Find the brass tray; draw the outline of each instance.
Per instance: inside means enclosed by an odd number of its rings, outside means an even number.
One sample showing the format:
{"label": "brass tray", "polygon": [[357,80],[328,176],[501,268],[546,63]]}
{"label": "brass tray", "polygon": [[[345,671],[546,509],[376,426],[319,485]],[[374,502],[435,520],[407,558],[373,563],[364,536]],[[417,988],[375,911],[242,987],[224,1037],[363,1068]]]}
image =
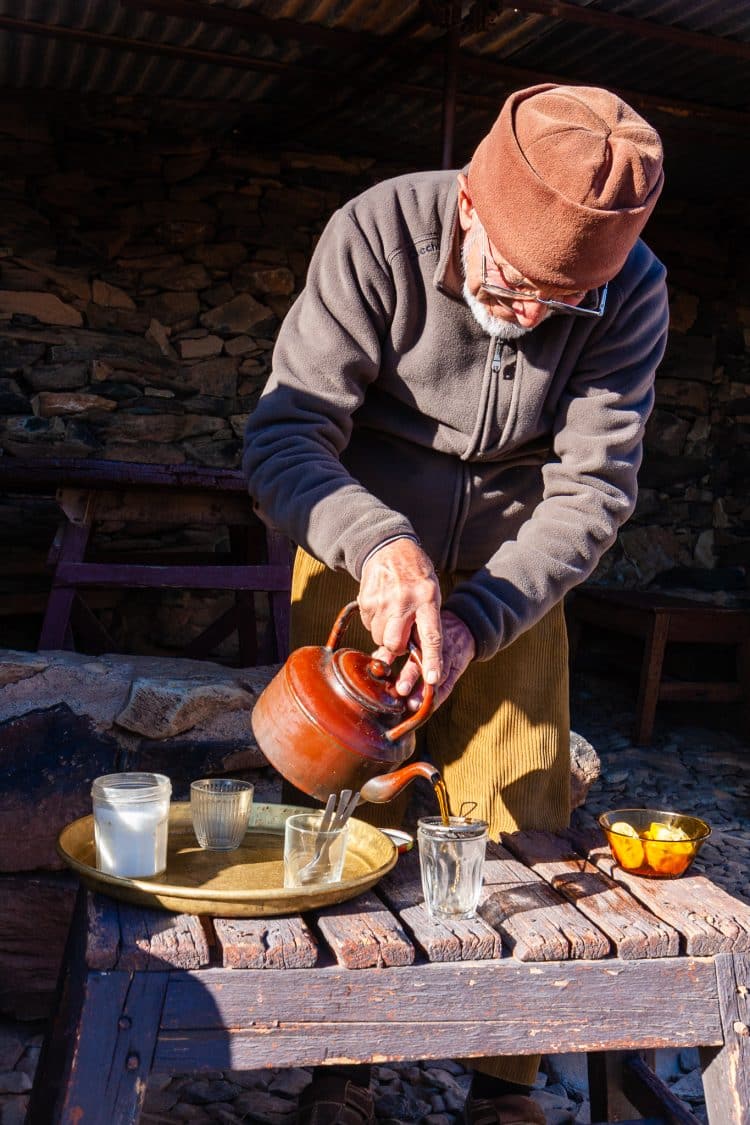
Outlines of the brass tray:
{"label": "brass tray", "polygon": [[353,817],[350,822],[343,881],[335,884],[313,884],[307,887],[288,889],[283,887],[283,847],[285,819],[292,813],[310,811],[295,806],[259,803],[254,805],[247,833],[239,848],[230,852],[209,851],[199,848],[192,829],[189,802],[172,802],[170,809],[167,866],[165,873],[152,879],[118,877],[96,870],[93,815],[80,818],[63,829],[57,840],[58,853],[90,889],[124,901],[180,913],[216,915],[226,917],[273,917],[297,913],[351,899],[369,889],[396,864],[398,849],[379,829]]}

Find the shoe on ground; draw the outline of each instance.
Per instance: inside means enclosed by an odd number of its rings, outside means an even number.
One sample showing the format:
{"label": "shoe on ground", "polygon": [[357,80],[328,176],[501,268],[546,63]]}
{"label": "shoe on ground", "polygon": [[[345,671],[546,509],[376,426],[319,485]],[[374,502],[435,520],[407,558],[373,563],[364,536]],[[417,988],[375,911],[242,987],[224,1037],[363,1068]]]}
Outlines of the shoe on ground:
{"label": "shoe on ground", "polygon": [[374,1125],[375,1117],[373,1096],[369,1089],[359,1086],[342,1076],[332,1074],[315,1078],[301,1093],[298,1105],[298,1125]]}
{"label": "shoe on ground", "polygon": [[466,1125],[546,1125],[546,1118],[542,1109],[532,1098],[517,1094],[507,1094],[492,1098],[469,1098],[466,1105],[465,1117]]}

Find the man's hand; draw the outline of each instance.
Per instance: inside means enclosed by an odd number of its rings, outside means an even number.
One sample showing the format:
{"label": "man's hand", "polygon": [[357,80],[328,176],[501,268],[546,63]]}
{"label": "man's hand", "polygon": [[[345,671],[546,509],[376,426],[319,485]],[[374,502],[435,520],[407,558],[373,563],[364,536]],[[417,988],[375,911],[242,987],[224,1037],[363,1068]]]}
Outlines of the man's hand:
{"label": "man's hand", "polygon": [[[435,691],[434,709],[440,706],[450,694],[458,680],[476,655],[476,645],[473,635],[462,620],[448,610],[441,612],[442,632],[442,660],[443,670],[440,682]],[[410,695],[418,684],[420,677],[419,667],[414,659],[410,657],[401,671],[396,687],[400,695]]]}
{"label": "man's hand", "polygon": [[379,648],[378,656],[389,664],[406,652],[412,635],[421,650],[425,682],[437,685],[443,677],[442,655],[441,598],[439,584],[431,561],[418,544],[407,538],[400,538],[379,548],[366,562],[362,572],[358,602],[361,619]]}

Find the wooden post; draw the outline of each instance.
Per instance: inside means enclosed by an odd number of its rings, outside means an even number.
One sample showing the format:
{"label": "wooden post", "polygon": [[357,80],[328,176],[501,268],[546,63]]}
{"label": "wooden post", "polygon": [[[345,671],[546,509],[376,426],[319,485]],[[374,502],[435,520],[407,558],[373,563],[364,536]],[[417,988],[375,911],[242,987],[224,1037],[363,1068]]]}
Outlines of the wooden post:
{"label": "wooden post", "polygon": [[442,112],[442,169],[451,169],[454,165],[454,140],[458,66],[458,51],[460,43],[460,29],[458,25],[450,26],[446,35],[445,64]]}

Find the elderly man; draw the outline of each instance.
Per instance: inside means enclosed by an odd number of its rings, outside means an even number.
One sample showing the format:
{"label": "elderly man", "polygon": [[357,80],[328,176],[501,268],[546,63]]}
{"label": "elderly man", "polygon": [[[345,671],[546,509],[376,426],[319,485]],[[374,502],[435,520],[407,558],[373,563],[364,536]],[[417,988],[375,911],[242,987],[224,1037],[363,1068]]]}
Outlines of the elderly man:
{"label": "elderly man", "polygon": [[[588,576],[634,508],[644,426],[652,407],[654,374],[665,347],[668,313],[664,268],[639,237],[663,187],[662,148],[655,130],[615,94],[597,88],[543,85],[512,93],[464,171],[421,172],[380,183],[341,208],[330,220],[313,255],[306,285],[281,327],[269,383],[247,426],[244,465],[251,494],[262,517],[298,544],[293,593],[293,645],[323,641],[338,608],[356,597],[365,629],[359,640],[390,662],[406,653],[411,638],[421,647],[424,680],[435,685],[438,708],[424,729],[423,748],[443,774],[454,810],[471,800],[493,835],[518,828],[560,829],[569,819],[567,650],[562,605],[565,593]],[[528,1094],[538,1059],[474,1059],[475,1077],[466,1117],[473,1123],[544,1121]],[[363,1068],[340,1076],[341,1095],[312,1083],[302,1117],[314,1125],[372,1120],[372,1109]],[[410,695],[420,676],[410,656],[400,669],[398,691]]]}

